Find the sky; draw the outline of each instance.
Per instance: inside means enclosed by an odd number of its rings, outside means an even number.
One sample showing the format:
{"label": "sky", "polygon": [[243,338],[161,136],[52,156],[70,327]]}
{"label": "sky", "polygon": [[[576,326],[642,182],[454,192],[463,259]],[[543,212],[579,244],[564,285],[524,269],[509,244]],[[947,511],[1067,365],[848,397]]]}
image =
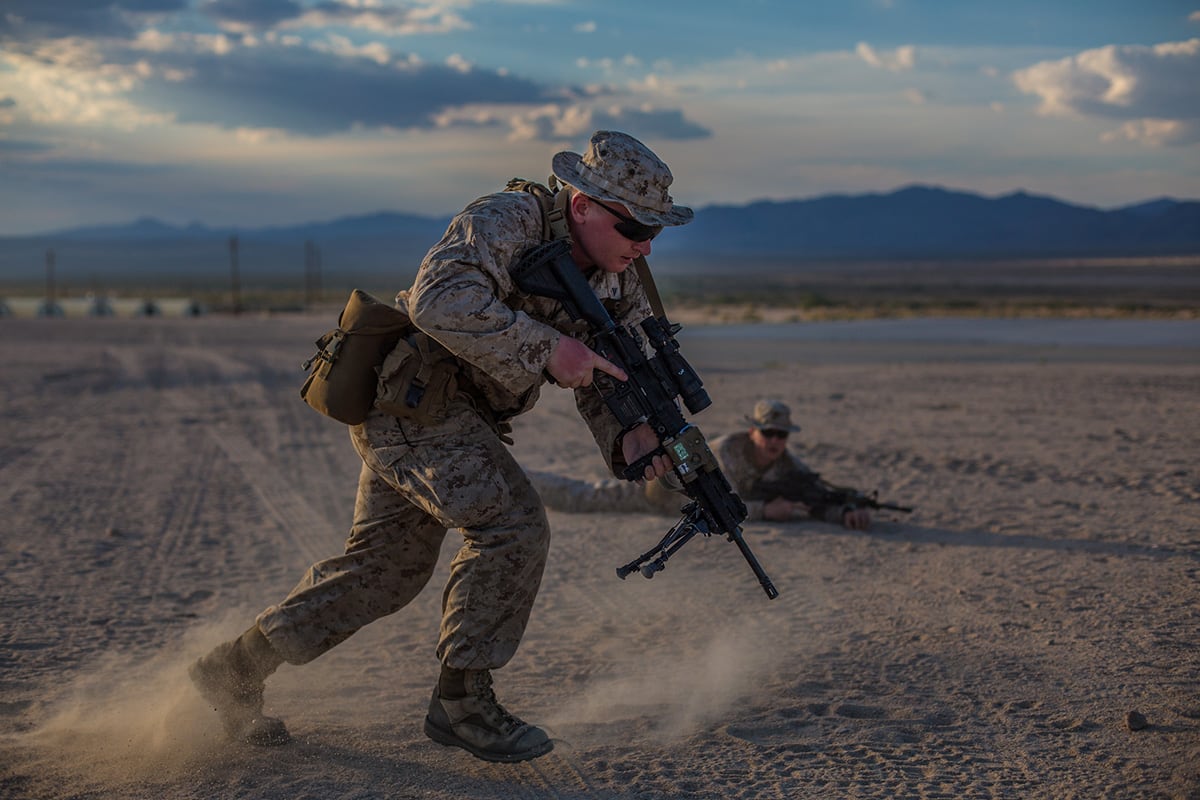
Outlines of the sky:
{"label": "sky", "polygon": [[1200,199],[1200,0],[719,0],[602,0],[0,0],[0,235],[12,236],[151,216],[168,223],[252,227],[320,221],[387,210],[443,217],[516,177],[546,179],[556,151],[582,151],[594,129],[617,129],[641,138],[671,166],[675,201],[696,207],[892,190],[918,183],[994,196],[1024,191],[1092,207],[1112,208],[1161,197]]}

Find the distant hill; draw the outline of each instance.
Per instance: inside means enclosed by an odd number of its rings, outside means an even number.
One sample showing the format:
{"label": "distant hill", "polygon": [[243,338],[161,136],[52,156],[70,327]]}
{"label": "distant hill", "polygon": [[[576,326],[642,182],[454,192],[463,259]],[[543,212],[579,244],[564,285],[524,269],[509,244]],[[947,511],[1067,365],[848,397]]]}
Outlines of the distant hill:
{"label": "distant hill", "polygon": [[[888,193],[822,196],[811,199],[700,207],[693,223],[669,232],[654,243],[655,261],[668,271],[685,265],[725,263],[747,270],[747,260],[755,257],[759,269],[784,268],[808,260],[867,259],[931,259],[1157,255],[1200,253],[1200,202],[1161,198],[1107,211],[1020,192],[994,198],[929,186],[910,186]],[[313,242],[320,249],[323,280],[329,286],[386,281],[391,286],[410,277],[426,250],[441,237],[450,218],[384,212],[299,225],[251,229],[211,228],[199,223],[177,227],[148,217],[123,225],[69,229],[35,236],[0,238],[0,281],[35,283],[43,279],[46,250],[54,249],[57,272],[65,282],[102,284],[171,282],[201,286],[228,281],[230,236],[238,236],[240,273],[248,286],[296,285],[303,273],[305,242]]]}
{"label": "distant hill", "polygon": [[696,222],[662,244],[682,252],[802,258],[899,258],[1028,257],[1154,254],[1200,252],[1200,202],[1183,202],[1165,199],[1109,211],[1075,205],[1022,192],[994,198],[930,187],[912,186],[887,194],[833,195],[807,200],[760,202],[739,206],[710,206],[698,212]]}

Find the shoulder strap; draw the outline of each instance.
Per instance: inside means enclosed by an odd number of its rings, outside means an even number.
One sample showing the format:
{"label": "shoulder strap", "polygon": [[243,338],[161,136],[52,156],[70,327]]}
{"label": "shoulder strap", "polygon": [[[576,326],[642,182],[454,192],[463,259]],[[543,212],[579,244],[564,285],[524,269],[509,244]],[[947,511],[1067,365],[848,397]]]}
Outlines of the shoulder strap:
{"label": "shoulder strap", "polygon": [[665,317],[665,311],[658,291],[646,259],[642,256],[638,256],[633,262],[635,269],[655,316],[661,318]]}

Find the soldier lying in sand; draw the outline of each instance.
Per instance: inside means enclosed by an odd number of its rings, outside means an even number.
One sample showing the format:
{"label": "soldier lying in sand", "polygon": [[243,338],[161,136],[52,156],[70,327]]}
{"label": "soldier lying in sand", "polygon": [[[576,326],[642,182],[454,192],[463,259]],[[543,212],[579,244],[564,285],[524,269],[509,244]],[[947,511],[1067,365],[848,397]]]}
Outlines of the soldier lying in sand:
{"label": "soldier lying in sand", "polygon": [[[867,498],[840,498],[828,492],[820,477],[786,448],[789,434],[801,430],[791,422],[789,406],[777,400],[765,399],[756,402],[752,414],[746,418],[750,429],[715,438],[710,445],[726,476],[747,507],[749,520],[783,521],[803,517],[841,525],[854,530],[866,530],[872,522]],[[644,483],[632,483],[615,479],[584,481],[542,471],[527,470],[528,474],[547,507],[575,513],[611,512],[677,514],[685,499],[661,480]]]}

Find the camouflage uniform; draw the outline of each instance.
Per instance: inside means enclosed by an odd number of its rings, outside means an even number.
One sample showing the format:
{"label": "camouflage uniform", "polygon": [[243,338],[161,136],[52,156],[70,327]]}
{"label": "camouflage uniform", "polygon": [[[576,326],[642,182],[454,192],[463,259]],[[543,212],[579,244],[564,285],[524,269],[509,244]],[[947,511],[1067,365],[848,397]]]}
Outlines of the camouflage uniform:
{"label": "camouflage uniform", "polygon": [[549,472],[528,470],[527,473],[539,495],[548,508],[574,513],[601,513],[605,512],[661,514],[677,514],[688,499],[685,495],[666,488],[662,480],[641,483],[612,478],[593,481],[582,480]]}
{"label": "camouflage uniform", "polygon": [[[444,665],[458,669],[496,669],[515,654],[534,602],[548,551],[549,529],[539,496],[499,437],[505,421],[531,408],[537,400],[547,363],[562,332],[593,344],[554,300],[521,296],[508,272],[525,250],[543,240],[543,217],[538,200],[526,192],[503,192],[478,199],[453,219],[443,239],[426,255],[412,288],[398,297],[417,325],[458,356],[464,388],[441,421],[427,426],[373,411],[364,423],[350,429],[353,442],[363,461],[352,527],[344,554],[315,564],[284,601],[263,611],[256,624],[285,661],[299,665],[313,659],[370,622],[400,609],[415,597],[432,575],[446,530],[457,527],[465,541],[452,563],[443,596],[443,616],[437,655]],[[595,270],[590,283],[619,324],[635,324],[653,313],[634,269],[616,274]],[[620,427],[594,389],[575,390],[576,404],[614,474],[625,465],[619,447]]]}
{"label": "camouflage uniform", "polygon": [[[765,469],[759,468],[754,461],[755,445],[748,432],[739,432],[722,436],[713,440],[710,445],[731,485],[747,506],[749,520],[763,520],[765,503],[774,499],[755,489],[759,481],[779,481],[799,485],[816,480],[816,474],[791,452],[785,451],[783,455]],[[810,517],[841,525],[844,513],[851,507],[841,505],[819,506],[809,508]]]}

